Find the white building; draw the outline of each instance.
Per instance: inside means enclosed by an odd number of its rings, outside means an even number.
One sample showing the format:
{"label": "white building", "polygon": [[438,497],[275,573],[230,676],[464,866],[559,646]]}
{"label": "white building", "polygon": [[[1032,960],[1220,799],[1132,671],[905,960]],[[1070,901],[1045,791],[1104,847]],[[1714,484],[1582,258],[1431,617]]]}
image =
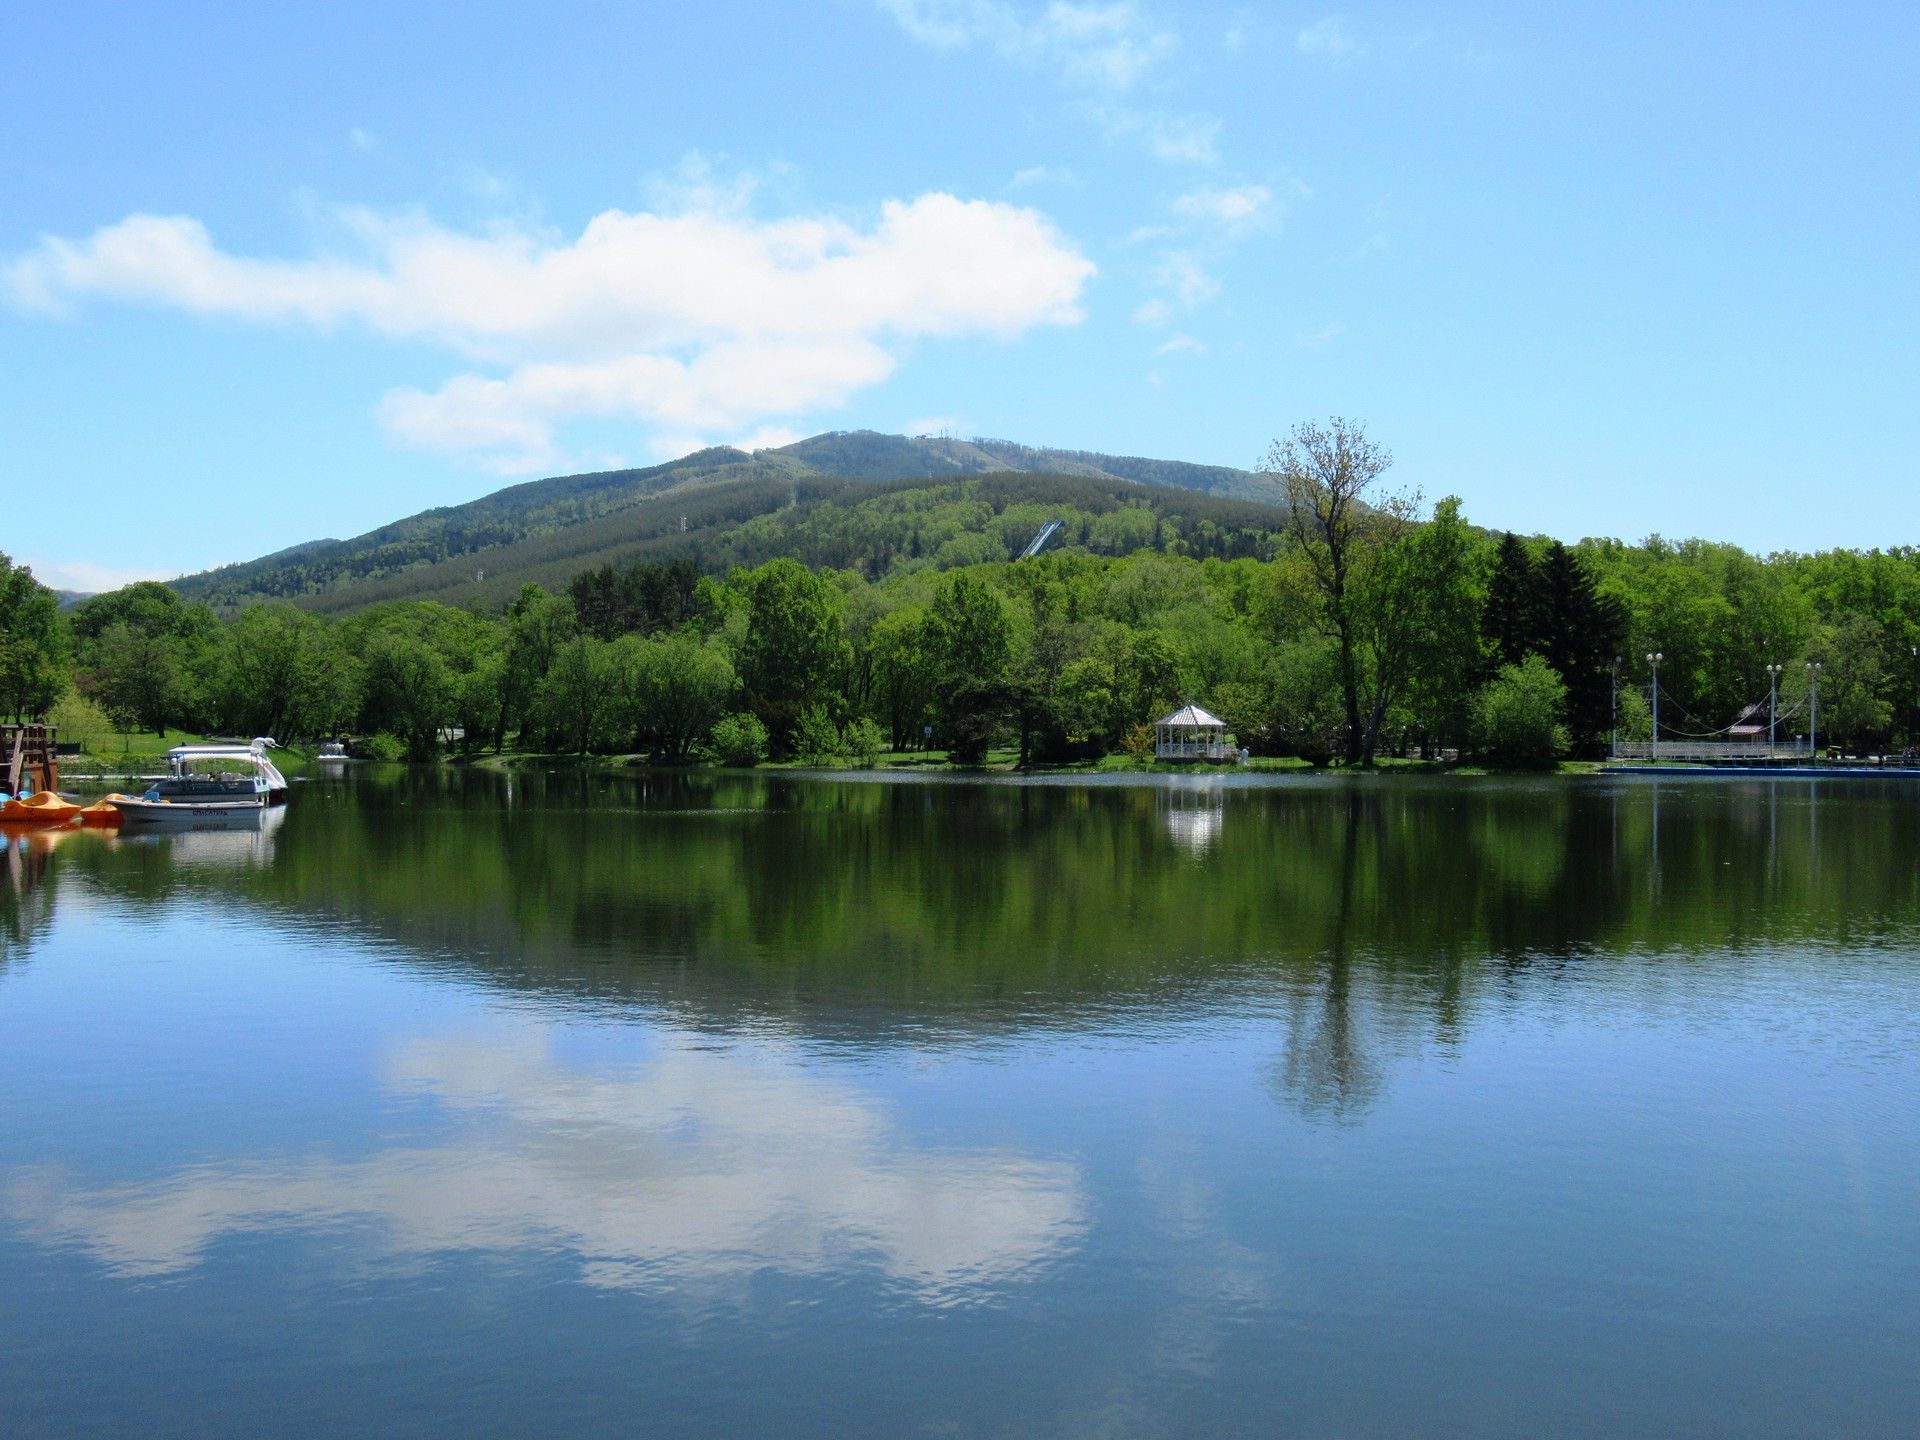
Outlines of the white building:
{"label": "white building", "polygon": [[1155,759],[1160,760],[1195,760],[1222,761],[1237,758],[1237,753],[1228,747],[1226,723],[1198,706],[1190,704],[1157,722],[1155,726]]}

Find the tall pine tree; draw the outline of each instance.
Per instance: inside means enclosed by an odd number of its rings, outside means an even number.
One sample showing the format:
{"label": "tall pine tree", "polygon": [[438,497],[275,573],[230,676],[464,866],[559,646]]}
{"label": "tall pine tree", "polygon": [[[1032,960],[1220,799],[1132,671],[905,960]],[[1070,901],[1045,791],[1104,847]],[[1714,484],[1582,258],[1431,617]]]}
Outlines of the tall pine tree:
{"label": "tall pine tree", "polygon": [[1601,754],[1611,723],[1611,667],[1625,637],[1625,616],[1617,603],[1599,595],[1591,575],[1577,557],[1558,541],[1551,542],[1541,559],[1535,562],[1524,542],[1510,532],[1502,537],[1488,584],[1481,624],[1487,674],[1522,662],[1530,653],[1542,656],[1566,684],[1565,719],[1575,755]]}
{"label": "tall pine tree", "polygon": [[1614,600],[1601,596],[1584,564],[1560,542],[1553,541],[1537,569],[1540,631],[1539,652],[1561,676],[1566,686],[1565,718],[1575,755],[1598,755],[1612,723],[1611,668],[1625,637],[1625,615]]}
{"label": "tall pine tree", "polygon": [[1488,583],[1481,621],[1487,675],[1506,665],[1519,665],[1528,654],[1542,649],[1542,600],[1539,573],[1524,543],[1510,531],[1502,537]]}

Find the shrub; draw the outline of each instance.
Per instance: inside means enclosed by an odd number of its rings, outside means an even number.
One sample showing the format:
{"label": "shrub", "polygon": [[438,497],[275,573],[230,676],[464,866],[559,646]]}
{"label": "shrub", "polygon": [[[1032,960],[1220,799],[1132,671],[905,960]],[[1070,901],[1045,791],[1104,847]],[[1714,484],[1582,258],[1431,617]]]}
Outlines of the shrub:
{"label": "shrub", "polygon": [[844,749],[858,768],[873,768],[884,750],[886,738],[879,725],[872,718],[863,717],[847,725],[844,737]]}
{"label": "shrub", "polygon": [[406,745],[391,733],[382,732],[355,741],[352,748],[357,758],[373,761],[395,762],[405,758]]}
{"label": "shrub", "polygon": [[1528,655],[1520,665],[1505,665],[1477,696],[1474,707],[1474,733],[1477,749],[1488,757],[1505,761],[1541,761],[1554,759],[1569,746],[1569,733],[1561,722],[1567,690],[1559,674],[1538,655]]}
{"label": "shrub", "polygon": [[714,724],[711,734],[711,745],[721,765],[740,768],[753,767],[766,758],[768,751],[768,732],[765,725],[755,716],[747,713],[736,713],[724,717]]}
{"label": "shrub", "polygon": [[1143,723],[1137,724],[1127,731],[1122,740],[1123,747],[1128,755],[1137,762],[1145,763],[1153,760],[1155,753],[1155,733],[1153,727]]}
{"label": "shrub", "polygon": [[803,764],[815,766],[833,764],[841,755],[841,735],[823,706],[807,706],[800,714],[793,735],[793,747],[796,758]]}

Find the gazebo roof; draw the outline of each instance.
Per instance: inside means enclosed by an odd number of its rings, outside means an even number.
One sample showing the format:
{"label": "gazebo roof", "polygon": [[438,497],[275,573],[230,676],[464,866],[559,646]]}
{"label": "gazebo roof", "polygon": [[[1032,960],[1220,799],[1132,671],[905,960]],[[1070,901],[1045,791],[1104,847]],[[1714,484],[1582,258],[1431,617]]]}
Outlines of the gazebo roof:
{"label": "gazebo roof", "polygon": [[1225,728],[1225,722],[1200,707],[1190,704],[1157,722],[1162,727]]}

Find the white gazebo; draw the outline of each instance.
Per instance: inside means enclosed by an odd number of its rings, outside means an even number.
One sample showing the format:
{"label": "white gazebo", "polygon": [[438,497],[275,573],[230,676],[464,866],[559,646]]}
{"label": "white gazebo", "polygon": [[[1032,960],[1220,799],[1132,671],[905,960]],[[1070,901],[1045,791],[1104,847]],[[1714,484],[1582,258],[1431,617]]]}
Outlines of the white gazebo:
{"label": "white gazebo", "polygon": [[1223,761],[1234,757],[1227,744],[1227,728],[1226,723],[1202,708],[1190,704],[1157,722],[1155,726],[1155,759],[1160,760],[1202,760]]}

